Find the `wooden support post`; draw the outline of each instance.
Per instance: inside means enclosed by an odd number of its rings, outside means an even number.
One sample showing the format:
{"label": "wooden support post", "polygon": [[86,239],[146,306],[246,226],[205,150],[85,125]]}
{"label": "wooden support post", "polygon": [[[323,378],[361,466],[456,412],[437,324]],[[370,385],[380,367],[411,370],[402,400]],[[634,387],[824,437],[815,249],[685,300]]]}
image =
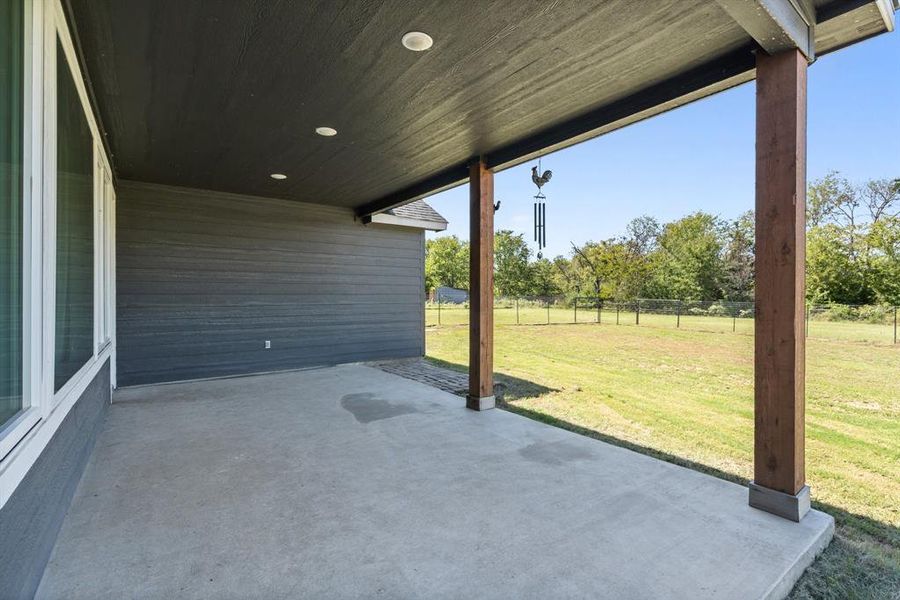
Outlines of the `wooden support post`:
{"label": "wooden support post", "polygon": [[755,417],[754,480],[750,485],[750,505],[798,522],[809,509],[809,489],[805,484],[804,436],[805,386],[805,257],[807,60],[799,50],[789,50],[775,55],[768,55],[761,51],[757,55],[756,164],[756,220]]}
{"label": "wooden support post", "polygon": [[487,169],[482,160],[471,164],[470,171],[470,316],[469,391],[467,398],[467,407],[474,410],[483,410],[494,408],[495,402],[493,391],[493,330],[494,266],[494,210],[493,173]]}

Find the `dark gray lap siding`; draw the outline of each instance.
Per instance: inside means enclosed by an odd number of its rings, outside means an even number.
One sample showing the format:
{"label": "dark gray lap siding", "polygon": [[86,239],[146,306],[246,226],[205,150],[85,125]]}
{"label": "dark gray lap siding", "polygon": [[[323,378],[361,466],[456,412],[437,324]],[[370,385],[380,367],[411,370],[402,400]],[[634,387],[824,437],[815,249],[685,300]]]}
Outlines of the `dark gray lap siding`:
{"label": "dark gray lap siding", "polygon": [[[351,210],[315,205],[178,188],[121,182],[117,190],[117,298],[118,384],[128,385],[229,375],[376,359],[421,356],[424,352],[423,288],[424,234],[421,230],[355,223]],[[264,349],[264,340],[271,340],[271,350]]]}
{"label": "dark gray lap siding", "polygon": [[110,367],[107,361],[66,416],[47,446],[0,511],[0,598],[31,598],[36,590],[65,515],[89,457],[110,401]]}

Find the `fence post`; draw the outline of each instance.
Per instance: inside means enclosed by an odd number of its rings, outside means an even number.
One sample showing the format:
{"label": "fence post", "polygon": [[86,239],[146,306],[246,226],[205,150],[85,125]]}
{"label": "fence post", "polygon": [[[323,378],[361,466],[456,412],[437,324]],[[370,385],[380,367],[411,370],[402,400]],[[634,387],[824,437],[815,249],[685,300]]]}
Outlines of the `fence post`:
{"label": "fence post", "polygon": [[577,296],[574,300],[574,323],[577,324],[577,315],[578,303],[578,299]]}
{"label": "fence post", "polygon": [[598,296],[597,303],[597,323],[599,324],[601,323],[602,315],[602,301]]}
{"label": "fence post", "polygon": [[550,300],[549,296],[546,300],[547,304],[547,324],[550,324]]}
{"label": "fence post", "polygon": [[897,344],[898,336],[898,308],[896,305],[894,308],[894,344]]}
{"label": "fence post", "polygon": [[639,325],[640,321],[640,299],[638,298],[636,302],[636,325]]}
{"label": "fence post", "polygon": [[519,299],[517,296],[515,300],[516,314],[516,324],[518,325],[520,324],[519,317]]}
{"label": "fence post", "polygon": [[440,293],[437,294],[438,306],[438,324],[440,327],[441,323],[441,300]]}
{"label": "fence post", "polygon": [[620,325],[619,324],[620,306],[618,302],[616,302],[616,325]]}
{"label": "fence post", "polygon": [[736,307],[734,307],[732,313],[733,311],[733,333],[736,332],[736,321],[737,311]]}
{"label": "fence post", "polygon": [[676,327],[680,329],[680,320],[681,306],[681,302],[682,301],[678,300],[676,306],[676,314],[677,318]]}

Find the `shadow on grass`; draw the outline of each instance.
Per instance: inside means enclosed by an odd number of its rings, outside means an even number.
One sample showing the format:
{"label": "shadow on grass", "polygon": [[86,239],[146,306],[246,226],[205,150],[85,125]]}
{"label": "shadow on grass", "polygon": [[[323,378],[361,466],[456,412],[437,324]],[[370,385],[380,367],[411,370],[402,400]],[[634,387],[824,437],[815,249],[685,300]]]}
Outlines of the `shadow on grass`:
{"label": "shadow on grass", "polygon": [[[835,517],[836,528],[834,540],[796,584],[789,598],[796,599],[831,599],[856,598],[897,600],[900,587],[900,528],[823,502],[813,501],[812,506]],[[515,404],[518,400],[535,397],[558,390],[529,381],[496,372],[494,380],[505,386],[505,393],[497,395],[498,407],[529,418],[585,436],[745,486],[750,482],[742,476],[663,451],[626,440]],[[457,372],[467,373],[467,366],[427,357],[433,365]],[[461,389],[461,396],[467,392]]]}

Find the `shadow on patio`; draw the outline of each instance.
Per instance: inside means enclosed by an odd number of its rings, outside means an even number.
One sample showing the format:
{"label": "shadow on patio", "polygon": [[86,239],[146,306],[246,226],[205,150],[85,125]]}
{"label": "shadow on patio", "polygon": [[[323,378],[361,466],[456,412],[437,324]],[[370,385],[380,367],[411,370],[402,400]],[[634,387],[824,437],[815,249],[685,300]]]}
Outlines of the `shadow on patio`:
{"label": "shadow on patio", "polygon": [[[890,565],[898,559],[896,548],[900,547],[900,529],[884,522],[851,512],[832,504],[814,500],[813,507],[834,517],[836,524],[836,538],[804,575],[795,589],[795,596],[802,597],[805,592],[813,597],[827,596],[847,584],[849,590],[868,590],[873,597],[889,596],[899,583],[897,568]],[[520,415],[594,439],[744,486],[750,482],[740,475],[677,455],[611,435],[518,404],[517,400],[536,397],[556,390],[540,384],[501,373],[495,373],[495,380],[503,383],[508,393],[498,399],[498,407]],[[428,357],[426,361],[441,369],[460,374],[465,378],[466,365]],[[463,388],[458,396],[466,394]]]}

